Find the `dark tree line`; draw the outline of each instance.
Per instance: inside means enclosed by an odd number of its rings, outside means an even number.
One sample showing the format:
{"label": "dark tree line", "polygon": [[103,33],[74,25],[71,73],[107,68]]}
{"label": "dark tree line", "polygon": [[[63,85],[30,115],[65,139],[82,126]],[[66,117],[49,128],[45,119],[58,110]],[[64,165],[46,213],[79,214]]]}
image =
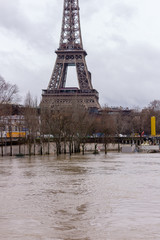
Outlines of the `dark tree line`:
{"label": "dark tree line", "polygon": [[[10,155],[12,155],[12,134],[13,130],[12,125],[12,115],[16,114],[19,115],[19,119],[17,123],[17,129],[20,133],[22,128],[27,130],[26,131],[25,145],[27,143],[29,155],[36,154],[36,145],[39,144],[40,148],[40,154],[44,153],[43,149],[44,145],[48,144],[47,154],[50,154],[50,145],[53,140],[56,145],[56,151],[57,155],[62,153],[65,154],[69,151],[69,154],[82,152],[84,154],[85,150],[85,146],[88,141],[88,138],[94,138],[95,142],[95,153],[97,150],[97,136],[103,138],[105,153],[107,153],[107,149],[108,143],[113,142],[115,137],[123,135],[129,136],[135,133],[141,136],[142,132],[147,135],[150,135],[150,120],[152,116],[156,116],[157,128],[157,132],[160,133],[160,100],[155,100],[149,104],[149,106],[141,110],[137,109],[127,110],[120,108],[114,109],[104,106],[98,114],[91,114],[81,106],[74,103],[72,104],[72,108],[64,108],[66,109],[57,108],[53,110],[48,108],[46,109],[40,109],[36,99],[35,99],[28,93],[25,100],[24,106],[20,108],[15,105],[11,105],[11,103],[16,102],[18,94],[18,90],[17,86],[6,83],[4,79],[0,76],[0,126],[1,152],[3,157],[3,143],[4,139],[2,134],[7,125],[10,135]],[[19,153],[21,153],[21,144],[25,142],[19,134]]]}

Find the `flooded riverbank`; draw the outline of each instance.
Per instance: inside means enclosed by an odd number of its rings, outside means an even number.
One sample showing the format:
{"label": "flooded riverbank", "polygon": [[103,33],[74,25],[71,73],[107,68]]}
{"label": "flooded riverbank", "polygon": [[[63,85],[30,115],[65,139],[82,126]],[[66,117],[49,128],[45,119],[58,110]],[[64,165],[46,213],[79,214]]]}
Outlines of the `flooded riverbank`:
{"label": "flooded riverbank", "polygon": [[1,239],[6,240],[66,240],[115,240],[160,239],[160,234],[159,230],[160,224],[160,196],[159,192],[160,186],[160,154],[127,154],[109,153],[106,157],[103,153],[98,155],[87,154],[87,155],[62,156],[58,158],[52,156],[42,157],[38,156],[30,158],[27,157],[23,158],[0,158],[0,204],[1,208],[0,215],[0,227]]}

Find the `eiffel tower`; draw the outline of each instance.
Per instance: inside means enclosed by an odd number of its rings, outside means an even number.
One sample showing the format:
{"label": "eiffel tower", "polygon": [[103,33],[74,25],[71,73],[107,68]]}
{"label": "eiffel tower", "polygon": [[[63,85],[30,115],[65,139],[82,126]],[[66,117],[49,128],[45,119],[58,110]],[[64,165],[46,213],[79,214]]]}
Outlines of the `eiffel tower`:
{"label": "eiffel tower", "polygon": [[[99,95],[97,91],[93,89],[91,79],[91,74],[88,70],[85,58],[87,54],[83,47],[81,33],[79,9],[79,0],[64,0],[63,18],[62,23],[62,27],[59,47],[57,51],[54,52],[58,55],[56,61],[50,81],[47,89],[42,91],[42,99],[41,106],[45,108],[51,107],[52,110],[59,108],[67,107],[71,107],[74,103],[82,105],[87,109],[92,110],[90,111],[98,110],[100,107],[98,100],[99,100]],[[79,88],[71,87],[67,88],[66,85],[67,75],[67,71],[69,66],[75,66],[78,80]]]}

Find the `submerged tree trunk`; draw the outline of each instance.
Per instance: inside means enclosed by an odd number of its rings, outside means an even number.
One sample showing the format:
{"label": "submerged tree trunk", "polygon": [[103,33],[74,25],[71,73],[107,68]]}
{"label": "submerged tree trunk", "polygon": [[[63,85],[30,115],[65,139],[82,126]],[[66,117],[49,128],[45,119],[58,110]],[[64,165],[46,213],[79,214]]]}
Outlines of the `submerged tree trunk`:
{"label": "submerged tree trunk", "polygon": [[2,135],[1,133],[1,156],[3,157],[4,156],[3,147],[3,142],[4,144]]}
{"label": "submerged tree trunk", "polygon": [[69,153],[71,157],[72,154],[72,142],[70,140],[69,145]]}
{"label": "submerged tree trunk", "polygon": [[19,141],[19,154],[21,154],[21,148],[20,137],[18,141]]}
{"label": "submerged tree trunk", "polygon": [[32,154],[31,151],[32,145],[30,141],[29,143],[29,147],[28,145],[29,149],[29,156],[33,155]]}
{"label": "submerged tree trunk", "polygon": [[118,136],[118,152],[120,152],[120,141]]}
{"label": "submerged tree trunk", "polygon": [[79,153],[80,151],[80,147],[78,141],[74,141],[74,153]]}
{"label": "submerged tree trunk", "polygon": [[84,156],[85,152],[85,144],[83,142],[82,147],[82,153]]}
{"label": "submerged tree trunk", "polygon": [[28,138],[28,153],[30,157],[32,155],[31,150],[32,150],[32,146],[31,135],[29,133]]}
{"label": "submerged tree trunk", "polygon": [[47,153],[49,156],[50,152],[50,136],[48,139],[48,151]]}
{"label": "submerged tree trunk", "polygon": [[64,149],[63,150],[65,151],[63,151],[65,155],[67,151],[66,150],[66,139],[64,139]]}
{"label": "submerged tree trunk", "polygon": [[61,144],[58,140],[56,143],[56,151],[58,157],[61,153]]}
{"label": "submerged tree trunk", "polygon": [[14,155],[13,154],[12,147],[12,141],[11,139],[10,146],[10,156]]}
{"label": "submerged tree trunk", "polygon": [[105,155],[106,155],[108,151],[107,150],[107,143],[105,143]]}
{"label": "submerged tree trunk", "polygon": [[14,155],[13,154],[12,143],[12,131],[10,134],[10,156]]}
{"label": "submerged tree trunk", "polygon": [[97,144],[96,142],[95,147],[94,154],[97,154],[98,152],[97,148]]}
{"label": "submerged tree trunk", "polygon": [[36,141],[34,136],[34,144],[33,142],[34,146],[34,155],[36,155]]}

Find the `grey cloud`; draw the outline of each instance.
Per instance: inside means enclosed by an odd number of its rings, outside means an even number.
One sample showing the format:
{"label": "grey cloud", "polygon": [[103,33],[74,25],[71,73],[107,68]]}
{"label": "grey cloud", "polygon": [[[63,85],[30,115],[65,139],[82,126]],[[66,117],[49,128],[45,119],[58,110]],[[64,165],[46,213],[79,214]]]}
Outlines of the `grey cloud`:
{"label": "grey cloud", "polygon": [[111,10],[113,14],[114,12],[114,19],[120,18],[121,19],[127,20],[133,17],[135,17],[136,13],[137,15],[137,10],[134,6],[126,4],[127,3],[122,2],[118,2],[117,4],[117,2],[111,6]]}
{"label": "grey cloud", "polygon": [[22,99],[22,103],[24,97],[29,90],[33,96],[37,96],[40,100],[41,93],[43,88],[46,88],[50,77],[53,65],[53,60],[51,56],[48,56],[48,58],[43,55],[44,59],[44,63],[42,62],[37,64],[37,58],[34,58],[30,59],[30,64],[29,62],[29,58],[28,56],[24,56],[24,54],[9,52],[0,51],[0,58],[1,74],[5,79],[6,81],[11,83],[13,84],[17,84],[20,90],[20,95]]}
{"label": "grey cloud", "polygon": [[125,47],[128,43],[126,39],[122,36],[117,34],[111,34],[113,35],[109,36],[109,40],[110,40],[115,43],[121,47]]}
{"label": "grey cloud", "polygon": [[[42,50],[51,49],[48,47],[57,43],[57,38],[54,37],[54,31],[56,36],[57,36],[58,32],[58,27],[57,23],[58,11],[53,14],[54,4],[56,7],[56,3],[52,4],[52,2],[50,1],[46,2],[46,8],[41,10],[45,12],[45,14],[43,14],[47,17],[43,19],[40,18],[36,21],[34,21],[27,16],[24,12],[23,5],[23,1],[21,0],[17,0],[13,1],[7,0],[4,1],[0,0],[0,7],[1,11],[0,18],[0,27],[3,28],[7,29],[10,33],[12,32],[19,38],[31,47],[37,48],[37,47]],[[52,8],[52,13],[51,11]]]}
{"label": "grey cloud", "polygon": [[20,20],[19,17],[21,14],[21,18],[23,17],[20,12],[19,5],[19,0],[12,1],[8,0],[5,1],[1,0],[0,1],[0,12],[1,10],[0,19],[0,26],[2,26],[7,28],[12,29],[16,28],[17,24],[19,25]]}
{"label": "grey cloud", "polygon": [[94,61],[92,60],[90,65],[92,65],[92,71],[94,78],[94,87],[98,89],[100,93],[100,97],[102,104],[107,103],[110,105],[117,105],[130,106],[130,107],[139,105],[141,107],[148,104],[151,100],[159,98],[160,80],[159,82],[160,72],[159,66],[160,58],[160,52],[157,52],[157,50],[150,46],[142,44],[139,44],[131,46],[127,45],[126,47],[121,49],[119,48],[115,51],[109,49],[102,53],[98,56],[94,56],[94,59],[98,59],[96,66]]}

